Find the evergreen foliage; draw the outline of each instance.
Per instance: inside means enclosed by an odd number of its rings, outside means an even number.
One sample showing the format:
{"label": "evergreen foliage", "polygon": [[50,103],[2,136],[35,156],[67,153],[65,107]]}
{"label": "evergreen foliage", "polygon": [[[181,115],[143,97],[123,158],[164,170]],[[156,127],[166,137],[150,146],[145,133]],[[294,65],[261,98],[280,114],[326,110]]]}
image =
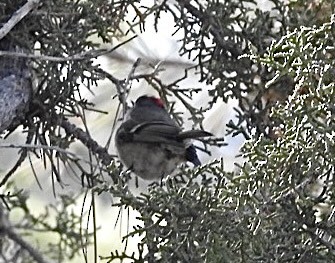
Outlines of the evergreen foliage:
{"label": "evergreen foliage", "polygon": [[[143,224],[130,231],[124,240],[139,235],[141,239],[136,252],[112,251],[109,256],[100,255],[101,262],[117,262],[121,259],[140,262],[335,262],[335,197],[334,193],[335,153],[335,70],[334,66],[335,32],[335,6],[332,0],[285,1],[271,0],[268,12],[251,0],[202,1],[198,0],[153,1],[144,6],[143,1],[113,0],[56,0],[34,1],[38,3],[0,42],[0,59],[19,57],[27,59],[34,82],[33,93],[29,108],[21,122],[13,124],[7,132],[8,137],[20,124],[25,130],[26,144],[21,146],[20,156],[12,170],[0,174],[0,257],[8,262],[48,262],[45,258],[66,262],[82,252],[87,263],[86,247],[96,245],[96,229],[90,234],[81,223],[82,217],[94,215],[94,202],[90,215],[77,215],[70,210],[79,201],[76,197],[54,193],[60,204],[46,207],[45,213],[35,216],[27,202],[30,197],[15,185],[15,175],[19,166],[36,155],[49,167],[55,184],[61,184],[63,167],[76,172],[83,182],[83,190],[98,199],[103,192],[111,194],[120,208],[132,208],[140,213],[139,219]],[[128,173],[123,171],[117,157],[111,155],[91,137],[86,124],[85,112],[97,109],[81,93],[83,88],[91,90],[98,80],[105,78],[110,81],[117,92],[120,105],[125,106],[124,99],[131,86],[131,81],[143,79],[167,101],[174,99],[180,100],[196,125],[202,126],[203,113],[218,101],[238,100],[237,118],[227,125],[229,134],[242,135],[247,139],[242,151],[245,162],[234,172],[224,171],[224,160],[217,160],[194,169],[183,168],[176,177],[166,179],[164,184],[152,184],[147,193],[135,196],[127,188]],[[209,94],[211,98],[208,107],[198,109],[183,98],[191,98],[198,90],[178,88],[179,80],[166,86],[160,79],[159,70],[148,74],[135,74],[134,70],[139,62],[121,80],[106,72],[96,62],[96,58],[122,48],[123,44],[116,45],[111,49],[104,49],[92,39],[96,37],[102,42],[131,41],[137,29],[143,31],[150,25],[145,22],[153,15],[157,31],[162,12],[173,15],[176,30],[184,33],[180,54],[195,60],[197,66],[186,71],[185,77],[195,69],[201,82],[214,85]],[[4,0],[0,5],[0,25],[4,25],[25,2],[21,0]],[[35,239],[31,248],[24,240],[36,232],[53,233],[57,238],[39,249]],[[71,152],[74,142],[81,142],[90,154],[89,164]],[[208,145],[223,147],[223,140],[219,138],[202,141],[206,152]],[[22,220],[10,223],[11,214],[18,209],[23,213]],[[74,118],[82,120],[78,127],[71,123]],[[182,123],[181,119],[171,106],[171,113]],[[12,52],[18,46],[25,52]],[[10,43],[11,48],[1,43]]]}

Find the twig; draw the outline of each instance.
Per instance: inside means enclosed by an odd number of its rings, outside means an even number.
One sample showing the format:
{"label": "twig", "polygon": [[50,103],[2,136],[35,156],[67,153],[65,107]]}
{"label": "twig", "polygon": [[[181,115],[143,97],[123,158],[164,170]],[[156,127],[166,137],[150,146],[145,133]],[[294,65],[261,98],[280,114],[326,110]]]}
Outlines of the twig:
{"label": "twig", "polygon": [[[27,156],[27,149],[23,149],[22,153],[21,153],[19,158],[18,160],[9,172],[4,176],[0,182],[0,187],[2,187],[10,178],[14,173],[20,166],[24,161]],[[0,147],[1,149],[1,144]]]}
{"label": "twig", "polygon": [[128,93],[128,88],[131,84],[136,69],[139,65],[142,59],[138,58],[133,65],[126,79],[119,85],[117,85],[117,89],[119,100],[123,107],[123,119],[125,115],[127,110],[127,105],[126,101]]}
{"label": "twig", "polygon": [[46,260],[39,251],[38,251],[21,237],[21,236],[16,233],[13,228],[9,221],[7,216],[4,212],[3,207],[4,206],[0,205],[0,232],[1,236],[6,236],[21,247],[22,249],[26,250],[29,254],[34,260],[34,262],[41,263],[45,263],[52,262],[47,260]]}
{"label": "twig", "polygon": [[[1,148],[5,148],[30,149],[46,149],[51,150],[71,156],[75,158],[75,160],[79,160],[85,162],[83,163],[91,164],[91,162],[80,157],[76,154],[72,152],[61,148],[56,146],[44,145],[23,144],[14,144],[11,143],[7,144],[0,144],[0,150]],[[6,182],[1,181],[0,186],[1,186]],[[110,158],[112,158],[115,156],[111,155],[110,154]],[[96,165],[97,167],[99,166],[97,165]]]}
{"label": "twig", "polygon": [[61,122],[60,126],[64,129],[66,133],[73,136],[79,140],[89,149],[93,152],[98,155],[98,156],[101,160],[101,163],[105,165],[109,165],[114,157],[114,156],[110,155],[108,152],[106,148],[102,147],[84,131],[82,129],[77,127],[73,124],[68,121],[63,119]]}
{"label": "twig", "polygon": [[22,6],[19,10],[15,12],[12,16],[7,22],[0,30],[0,40],[8,34],[13,27],[17,24],[33,9],[39,4],[40,0],[28,0],[27,3]]}
{"label": "twig", "polygon": [[103,49],[91,50],[85,52],[79,53],[66,57],[58,57],[46,55],[41,55],[22,53],[10,51],[0,51],[0,57],[3,56],[20,57],[27,58],[31,58],[40,60],[44,60],[56,62],[78,61],[86,60],[87,59],[96,58],[100,56],[105,55],[114,51],[120,47],[121,46],[129,42],[138,36],[136,35],[132,37],[113,47],[107,49]]}

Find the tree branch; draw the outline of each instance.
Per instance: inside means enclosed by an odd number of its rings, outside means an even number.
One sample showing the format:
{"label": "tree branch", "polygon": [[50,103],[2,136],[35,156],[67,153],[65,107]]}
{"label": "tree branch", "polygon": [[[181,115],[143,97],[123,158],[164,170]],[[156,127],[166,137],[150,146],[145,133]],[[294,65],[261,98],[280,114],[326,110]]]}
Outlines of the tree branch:
{"label": "tree branch", "polygon": [[40,263],[47,263],[52,261],[47,260],[43,257],[39,251],[38,251],[23,239],[22,240],[21,236],[16,233],[13,228],[4,212],[2,205],[0,205],[0,232],[1,236],[6,236],[21,247],[22,249],[26,250],[29,254],[34,260],[35,262]]}
{"label": "tree branch", "polygon": [[29,58],[48,61],[59,62],[76,61],[80,61],[99,57],[100,56],[108,54],[114,51],[123,45],[129,42],[138,36],[136,35],[124,41],[113,47],[104,49],[90,50],[85,52],[79,53],[66,57],[60,57],[45,55],[32,54],[24,53],[9,51],[1,51],[0,49],[0,57],[3,56]]}
{"label": "tree branch", "polygon": [[22,6],[19,10],[15,12],[12,16],[7,22],[0,30],[0,40],[8,34],[13,27],[17,24],[33,9],[39,4],[40,0],[28,0],[26,4]]}

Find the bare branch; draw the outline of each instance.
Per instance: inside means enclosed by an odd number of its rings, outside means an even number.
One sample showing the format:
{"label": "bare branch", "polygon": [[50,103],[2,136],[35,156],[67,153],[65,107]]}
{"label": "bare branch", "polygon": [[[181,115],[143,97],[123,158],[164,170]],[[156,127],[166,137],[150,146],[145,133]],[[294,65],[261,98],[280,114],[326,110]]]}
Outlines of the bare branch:
{"label": "bare branch", "polygon": [[27,251],[32,258],[33,258],[35,262],[40,263],[44,263],[51,262],[43,257],[42,254],[33,247],[14,231],[13,227],[10,223],[8,219],[6,214],[4,212],[2,205],[0,207],[0,232],[1,236],[6,236],[18,245],[23,249]]}
{"label": "bare branch", "polygon": [[40,0],[28,0],[26,4],[22,6],[19,10],[15,12],[5,25],[0,29],[0,40],[8,34],[13,27],[17,24],[33,9],[39,4]]}
{"label": "bare branch", "polygon": [[66,57],[58,57],[45,55],[31,54],[23,53],[8,51],[0,51],[0,57],[3,56],[20,57],[25,58],[29,58],[48,61],[59,62],[76,61],[80,61],[99,57],[110,53],[114,51],[120,47],[121,46],[129,42],[138,36],[136,36],[136,35],[119,44],[114,47],[109,48],[107,49],[103,49],[91,50]]}

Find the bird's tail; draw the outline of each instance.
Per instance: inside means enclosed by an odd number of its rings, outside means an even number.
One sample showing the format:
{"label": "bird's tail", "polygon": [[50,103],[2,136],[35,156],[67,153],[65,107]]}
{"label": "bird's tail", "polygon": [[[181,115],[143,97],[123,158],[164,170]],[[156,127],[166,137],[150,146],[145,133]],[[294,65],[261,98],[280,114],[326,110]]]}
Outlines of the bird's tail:
{"label": "bird's tail", "polygon": [[196,153],[196,149],[195,149],[194,145],[190,145],[186,150],[185,156],[187,161],[189,161],[193,163],[195,167],[196,166],[200,166],[201,164],[201,163]]}

